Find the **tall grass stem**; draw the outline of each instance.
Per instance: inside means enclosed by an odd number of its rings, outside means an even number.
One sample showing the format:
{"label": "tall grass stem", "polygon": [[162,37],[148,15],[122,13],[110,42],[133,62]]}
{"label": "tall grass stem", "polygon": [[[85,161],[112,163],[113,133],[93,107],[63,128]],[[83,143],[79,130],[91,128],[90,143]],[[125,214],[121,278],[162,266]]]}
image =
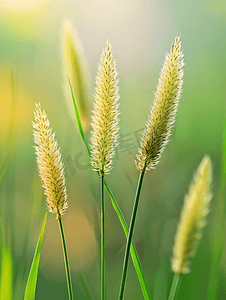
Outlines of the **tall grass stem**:
{"label": "tall grass stem", "polygon": [[104,176],[101,176],[101,300],[104,300],[105,298],[105,211],[104,192]]}
{"label": "tall grass stem", "polygon": [[180,278],[181,278],[181,274],[176,274],[175,272],[174,276],[173,281],[170,292],[168,300],[174,300],[176,295],[177,290],[178,290]]}
{"label": "tall grass stem", "polygon": [[73,293],[71,277],[69,263],[68,254],[67,252],[66,241],[63,226],[61,218],[61,216],[58,216],[59,227],[61,236],[63,250],[64,256],[65,268],[66,272],[67,282],[68,292],[69,300],[73,300]]}
{"label": "tall grass stem", "polygon": [[146,168],[146,164],[140,174],[140,175],[137,188],[133,210],[131,219],[130,224],[130,226],[128,235],[126,248],[124,260],[123,271],[122,275],[120,291],[119,300],[123,300],[125,285],[127,272],[128,266],[129,257],[131,244],[132,242],[132,237],[137,213],[140,196],[141,190],[142,185],[145,172]]}

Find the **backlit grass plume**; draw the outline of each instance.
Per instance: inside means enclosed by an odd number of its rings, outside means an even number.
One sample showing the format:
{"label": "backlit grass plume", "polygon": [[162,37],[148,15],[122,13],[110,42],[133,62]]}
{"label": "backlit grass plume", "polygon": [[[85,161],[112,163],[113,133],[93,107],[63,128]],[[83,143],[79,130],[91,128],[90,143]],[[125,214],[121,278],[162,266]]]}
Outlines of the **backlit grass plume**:
{"label": "backlit grass plume", "polygon": [[84,131],[88,130],[90,122],[90,105],[89,101],[90,93],[90,81],[88,69],[84,57],[83,52],[82,45],[78,36],[75,30],[72,26],[69,20],[65,20],[63,28],[63,63],[65,78],[65,88],[64,88],[66,96],[68,100],[67,102],[70,114],[74,119],[74,111],[72,103],[70,97],[68,79],[69,78],[74,95],[77,105],[82,125]]}
{"label": "backlit grass plume", "polygon": [[100,61],[96,81],[96,87],[94,99],[94,109],[92,119],[92,127],[93,129],[91,139],[91,162],[93,167],[102,173],[108,173],[112,167],[112,157],[114,154],[114,150],[117,144],[118,132],[119,128],[118,123],[119,123],[118,116],[118,105],[119,95],[116,76],[117,77],[116,65],[112,53],[110,43],[107,42]]}
{"label": "backlit grass plume", "polygon": [[136,166],[141,172],[146,166],[146,170],[153,168],[159,161],[162,153],[169,139],[175,119],[175,117],[178,107],[178,103],[181,96],[183,80],[183,70],[182,68],[184,64],[183,59],[183,54],[181,50],[181,43],[178,36],[175,40],[171,47],[170,53],[166,55],[165,61],[161,71],[153,105],[141,139],[141,146],[139,150],[139,154],[137,155]]}
{"label": "backlit grass plume", "polygon": [[45,112],[41,110],[41,106],[39,103],[35,105],[35,109],[34,113],[35,117],[35,122],[33,122],[34,134],[35,149],[36,151],[38,168],[44,190],[44,193],[47,197],[47,207],[49,212],[56,213],[59,225],[59,228],[61,236],[65,265],[66,274],[68,290],[68,294],[69,300],[73,300],[73,293],[71,277],[65,237],[61,216],[65,211],[68,206],[65,177],[64,172],[64,167],[62,161],[60,152],[56,141],[55,140],[55,135],[50,127],[50,123]]}
{"label": "backlit grass plume", "polygon": [[62,161],[60,152],[56,141],[55,140],[55,135],[50,127],[50,123],[45,112],[41,110],[41,106],[39,103],[35,105],[35,109],[34,113],[35,117],[35,122],[33,122],[34,134],[35,149],[36,151],[38,168],[45,194],[47,198],[48,211],[56,214],[58,218],[63,214],[68,206],[65,177],[64,172],[64,167]]}
{"label": "backlit grass plume", "polygon": [[212,180],[212,168],[211,161],[209,156],[205,156],[201,163],[190,187],[188,195],[185,197],[184,206],[182,210],[180,221],[178,226],[177,233],[175,239],[175,245],[173,251],[172,267],[173,271],[177,274],[186,273],[190,272],[189,266],[190,264],[190,258],[194,256],[201,236],[201,229],[205,226],[206,220],[206,216],[209,211],[209,204],[212,196],[210,191],[210,187]]}

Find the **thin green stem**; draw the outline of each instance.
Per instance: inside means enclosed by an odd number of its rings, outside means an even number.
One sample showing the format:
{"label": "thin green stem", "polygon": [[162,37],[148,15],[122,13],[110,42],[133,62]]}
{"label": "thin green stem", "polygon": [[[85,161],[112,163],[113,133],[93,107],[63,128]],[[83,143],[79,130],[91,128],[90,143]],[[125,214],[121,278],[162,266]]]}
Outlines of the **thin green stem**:
{"label": "thin green stem", "polygon": [[174,300],[176,295],[176,293],[178,288],[181,275],[182,274],[176,274],[175,272],[174,276],[173,281],[172,283],[170,292],[168,300]]}
{"label": "thin green stem", "polygon": [[102,174],[101,177],[101,300],[104,300],[105,298],[105,211],[104,192],[104,174]]}
{"label": "thin green stem", "polygon": [[63,250],[64,256],[65,267],[67,280],[68,294],[69,300],[73,300],[73,293],[71,277],[69,265],[69,262],[67,250],[65,236],[62,222],[61,217],[59,214],[58,218],[60,231],[62,243]]}
{"label": "thin green stem", "polygon": [[146,167],[146,165],[140,174],[140,175],[137,188],[133,210],[131,219],[130,224],[130,226],[127,241],[126,249],[124,259],[123,272],[122,274],[121,285],[120,289],[119,300],[123,300],[125,285],[127,272],[128,266],[129,257],[131,244],[132,242],[132,237],[137,213],[140,195],[142,185]]}

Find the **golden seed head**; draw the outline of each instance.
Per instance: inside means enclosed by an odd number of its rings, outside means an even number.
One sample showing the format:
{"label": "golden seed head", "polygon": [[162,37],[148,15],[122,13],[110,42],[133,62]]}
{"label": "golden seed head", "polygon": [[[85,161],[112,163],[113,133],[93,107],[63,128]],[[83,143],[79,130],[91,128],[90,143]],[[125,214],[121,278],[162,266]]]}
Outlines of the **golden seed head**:
{"label": "golden seed head", "polygon": [[208,214],[210,201],[212,197],[210,190],[212,179],[212,168],[211,161],[209,156],[205,156],[200,164],[200,165],[191,185],[190,184],[189,192],[184,201],[184,206],[182,210],[180,220],[175,238],[175,243],[173,251],[172,268],[174,272],[178,274],[190,272],[190,259],[194,256],[200,239],[202,235],[202,229],[206,223],[206,215]]}
{"label": "golden seed head", "polygon": [[79,112],[82,125],[84,132],[88,130],[90,122],[90,109],[89,96],[90,85],[87,65],[86,64],[83,53],[82,44],[75,30],[69,20],[65,20],[63,28],[63,50],[64,58],[63,56],[64,68],[64,81],[66,97],[69,101],[67,101],[69,111],[74,118],[74,110],[71,99],[71,94],[69,91],[68,77],[70,81]]}
{"label": "golden seed head", "polygon": [[153,169],[159,161],[162,153],[169,140],[173,125],[175,121],[175,117],[178,107],[178,103],[182,93],[183,75],[183,71],[182,67],[184,66],[183,58],[183,54],[181,50],[181,43],[178,36],[175,40],[171,47],[170,53],[166,55],[165,61],[161,70],[158,84],[153,105],[141,139],[141,146],[138,151],[137,159],[135,163],[138,170],[142,171],[146,165],[146,170]]}
{"label": "golden seed head", "polygon": [[55,139],[55,133],[52,134],[52,128],[49,127],[50,123],[45,112],[46,111],[41,111],[41,105],[36,103],[34,112],[35,118],[35,122],[33,122],[35,147],[37,157],[36,159],[39,173],[47,200],[47,207],[49,212],[56,213],[59,218],[65,211],[68,206],[65,177],[64,172],[64,168],[61,157],[60,150]]}
{"label": "golden seed head", "polygon": [[103,51],[99,65],[98,72],[96,79],[96,88],[94,98],[94,108],[91,125],[93,129],[91,137],[91,162],[95,170],[103,170],[102,174],[109,173],[112,167],[112,158],[114,154],[114,150],[117,145],[118,132],[119,128],[119,121],[118,117],[119,113],[118,108],[119,93],[117,83],[117,78],[116,64],[113,57],[110,43],[107,42],[104,50]]}

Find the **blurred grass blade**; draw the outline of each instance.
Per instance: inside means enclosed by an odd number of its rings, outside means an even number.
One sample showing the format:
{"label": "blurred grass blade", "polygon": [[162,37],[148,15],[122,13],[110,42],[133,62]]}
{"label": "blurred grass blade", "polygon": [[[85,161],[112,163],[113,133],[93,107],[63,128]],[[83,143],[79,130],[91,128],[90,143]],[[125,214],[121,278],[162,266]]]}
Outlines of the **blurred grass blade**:
{"label": "blurred grass blade", "polygon": [[211,264],[208,292],[208,300],[214,300],[218,298],[218,295],[220,279],[219,277],[221,266],[220,267],[221,261],[221,256],[223,247],[225,222],[226,218],[225,204],[226,174],[226,124],[225,122],[223,138],[222,161],[221,187],[220,194],[220,198],[217,205],[215,218],[213,224],[214,229],[212,235],[213,233],[213,244]]}
{"label": "blurred grass blade", "polygon": [[10,165],[11,159],[12,158],[10,153],[9,153],[6,158],[2,164],[0,168],[0,185],[1,183],[1,182],[4,176],[9,165]]}
{"label": "blurred grass blade", "polygon": [[11,70],[11,81],[12,101],[12,108],[10,121],[9,126],[7,132],[6,148],[8,153],[7,154],[5,160],[1,163],[0,170],[0,186],[8,167],[11,163],[16,153],[16,126],[15,122],[16,118],[16,94],[17,96],[16,80],[17,78],[15,74],[15,71]]}
{"label": "blurred grass blade", "polygon": [[92,300],[90,289],[82,273],[80,272],[79,271],[79,275],[81,282],[82,285],[86,295],[86,299],[88,300]]}
{"label": "blurred grass blade", "polygon": [[1,270],[0,289],[0,300],[9,300],[13,299],[13,286],[12,279],[13,281],[12,270],[13,266],[11,250],[9,246],[3,246],[2,250],[1,261]]}
{"label": "blurred grass blade", "polygon": [[46,212],[42,227],[41,231],[37,245],[32,263],[26,286],[24,300],[34,300],[36,288],[38,272],[40,258],[40,254],[42,243],[45,227],[47,215],[47,212]]}
{"label": "blurred grass blade", "polygon": [[[130,251],[133,263],[139,280],[143,295],[145,300],[149,300],[151,299],[149,295],[146,283],[144,277],[143,273],[139,259],[134,243],[132,242]],[[115,210],[121,223],[123,229],[127,239],[128,236],[128,227],[126,223],[122,213],[117,202],[112,193],[105,179],[104,181],[105,187],[110,197],[113,207]],[[90,157],[90,151],[89,146],[86,140],[85,136],[80,119],[80,118],[77,106],[71,85],[69,77],[68,79],[71,90],[71,93],[73,101],[75,112],[79,130],[88,152]]]}

